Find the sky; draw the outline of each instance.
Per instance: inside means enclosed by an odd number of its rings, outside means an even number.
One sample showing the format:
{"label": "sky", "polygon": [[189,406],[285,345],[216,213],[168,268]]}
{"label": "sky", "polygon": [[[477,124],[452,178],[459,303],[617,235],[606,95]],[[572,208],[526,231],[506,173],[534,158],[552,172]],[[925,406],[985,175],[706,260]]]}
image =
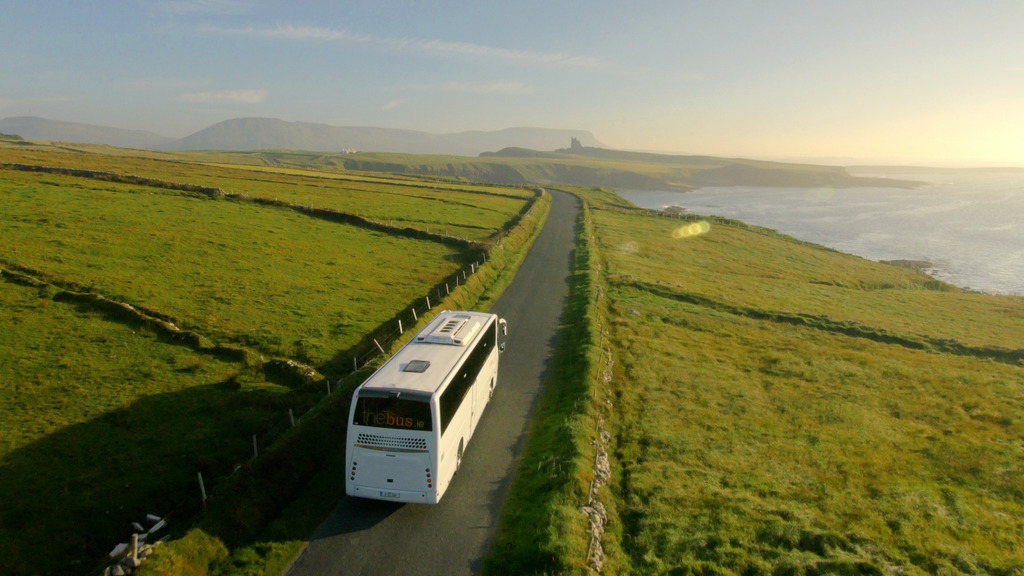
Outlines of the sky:
{"label": "sky", "polygon": [[482,1],[329,0],[325,1],[190,0],[56,1],[0,0],[0,117],[30,116],[153,132],[181,138],[217,122],[239,117],[262,117],[345,126],[376,126],[439,133],[524,127],[587,130],[608,148],[769,159],[834,160],[900,163],[982,163],[1024,165],[1024,1],[868,0]]}

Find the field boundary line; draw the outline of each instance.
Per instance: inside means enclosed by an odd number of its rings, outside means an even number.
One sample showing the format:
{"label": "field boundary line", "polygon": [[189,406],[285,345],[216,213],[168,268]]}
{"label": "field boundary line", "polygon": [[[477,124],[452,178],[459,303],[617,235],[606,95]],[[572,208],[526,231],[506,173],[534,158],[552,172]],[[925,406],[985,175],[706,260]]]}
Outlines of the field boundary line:
{"label": "field boundary line", "polygon": [[[529,184],[523,185],[480,182],[470,183],[446,180],[438,177],[422,174],[388,173],[393,177],[378,176],[376,172],[362,172],[357,174],[335,173],[329,172],[313,173],[313,169],[234,164],[210,162],[203,162],[202,165],[244,170],[304,178],[368,184],[373,183],[383,183],[397,187],[441,191],[450,191],[478,195],[495,196],[519,200],[524,198],[515,195],[479,190],[465,189],[474,186],[488,186],[504,188],[518,188],[535,190],[536,186]],[[429,181],[429,185],[416,182],[412,178]]]}
{"label": "field boundary line", "polygon": [[44,289],[51,288],[53,301],[83,304],[115,321],[140,324],[175,343],[186,346],[198,352],[211,354],[227,361],[255,364],[258,357],[264,368],[271,367],[280,372],[286,372],[289,381],[301,379],[307,382],[313,382],[324,378],[315,368],[289,358],[274,358],[263,361],[264,355],[242,346],[214,342],[208,337],[194,330],[180,328],[178,320],[168,315],[153,311],[145,307],[114,300],[96,292],[74,290],[60,284],[44,280],[45,274],[17,265],[4,263],[0,270],[0,276],[13,283]]}
{"label": "field boundary line", "polygon": [[[523,209],[509,220],[496,235],[482,242],[474,242],[461,237],[435,233],[410,227],[399,227],[347,212],[298,204],[241,193],[227,192],[220,188],[187,183],[181,183],[140,176],[120,174],[112,172],[14,163],[0,163],[0,168],[20,171],[61,175],[184,192],[201,194],[211,199],[226,199],[291,210],[330,222],[350,225],[401,237],[433,242],[462,249],[491,243],[511,230],[529,210],[542,193],[536,189],[533,199],[525,199],[515,196],[458,190],[458,192],[500,196],[525,201]],[[444,192],[444,187],[428,188]]]}
{"label": "field boundary line", "polygon": [[0,164],[0,168],[29,172],[33,172],[62,175],[127,184],[132,184],[165,189],[200,193],[212,197],[225,194],[223,189],[193,184],[171,182],[147,177],[120,174],[111,172],[82,169],[78,169],[11,163]]}
{"label": "field boundary line", "polygon": [[971,346],[952,339],[940,339],[923,336],[910,336],[893,332],[883,328],[876,328],[856,322],[835,320],[829,316],[768,310],[731,305],[694,293],[673,291],[661,286],[638,281],[619,278],[615,283],[621,286],[630,286],[656,296],[709,308],[747,318],[797,326],[898,346],[910,349],[934,353],[945,353],[969,357],[981,358],[1024,368],[1024,349],[1015,350],[993,346]]}

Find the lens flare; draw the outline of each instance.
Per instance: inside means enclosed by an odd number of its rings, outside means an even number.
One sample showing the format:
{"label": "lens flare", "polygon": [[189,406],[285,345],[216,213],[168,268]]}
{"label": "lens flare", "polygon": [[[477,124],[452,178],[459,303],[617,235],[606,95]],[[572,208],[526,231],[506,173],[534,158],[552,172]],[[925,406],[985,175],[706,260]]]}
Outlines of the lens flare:
{"label": "lens flare", "polygon": [[672,233],[672,238],[679,239],[688,238],[702,235],[710,231],[710,224],[705,221],[699,221],[675,229]]}

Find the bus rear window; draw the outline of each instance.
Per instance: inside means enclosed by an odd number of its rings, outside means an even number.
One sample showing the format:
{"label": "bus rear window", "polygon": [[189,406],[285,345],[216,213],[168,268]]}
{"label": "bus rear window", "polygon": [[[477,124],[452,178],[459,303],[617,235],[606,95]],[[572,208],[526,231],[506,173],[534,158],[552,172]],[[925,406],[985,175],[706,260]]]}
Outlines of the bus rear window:
{"label": "bus rear window", "polygon": [[356,425],[419,431],[432,431],[432,422],[430,406],[428,401],[417,399],[401,398],[396,396],[386,397],[362,396],[358,398],[353,420]]}

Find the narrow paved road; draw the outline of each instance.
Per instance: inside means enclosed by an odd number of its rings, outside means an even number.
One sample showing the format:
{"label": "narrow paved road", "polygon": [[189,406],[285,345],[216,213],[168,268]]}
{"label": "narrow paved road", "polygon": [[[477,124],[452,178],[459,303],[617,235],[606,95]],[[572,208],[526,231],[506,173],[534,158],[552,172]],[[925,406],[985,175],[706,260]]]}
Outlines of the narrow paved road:
{"label": "narrow paved road", "polygon": [[509,332],[499,366],[499,382],[494,397],[468,447],[460,471],[438,506],[381,502],[344,497],[286,573],[290,576],[363,575],[478,575],[511,481],[514,466],[523,448],[526,428],[551,356],[567,293],[579,200],[564,193],[552,192],[553,202],[547,222],[511,285],[490,310],[508,320]]}

